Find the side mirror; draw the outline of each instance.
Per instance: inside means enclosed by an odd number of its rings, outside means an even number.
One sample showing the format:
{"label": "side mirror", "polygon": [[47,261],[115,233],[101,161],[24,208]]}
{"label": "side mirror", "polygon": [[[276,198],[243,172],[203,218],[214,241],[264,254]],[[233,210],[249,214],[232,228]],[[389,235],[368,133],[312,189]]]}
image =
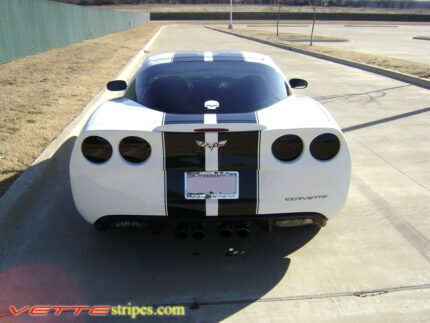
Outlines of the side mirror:
{"label": "side mirror", "polygon": [[107,83],[107,89],[110,91],[122,91],[127,89],[127,84],[125,81],[121,80],[115,80]]}
{"label": "side mirror", "polygon": [[294,78],[292,79],[290,79],[289,82],[290,86],[295,89],[304,89],[308,87],[308,82],[306,80]]}

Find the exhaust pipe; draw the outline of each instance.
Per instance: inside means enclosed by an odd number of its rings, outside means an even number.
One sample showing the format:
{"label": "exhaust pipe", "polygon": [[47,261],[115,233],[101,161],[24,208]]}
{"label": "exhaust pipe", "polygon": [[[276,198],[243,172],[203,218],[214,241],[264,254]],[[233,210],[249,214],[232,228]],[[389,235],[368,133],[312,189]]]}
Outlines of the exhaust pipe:
{"label": "exhaust pipe", "polygon": [[179,240],[183,240],[187,239],[188,235],[188,226],[186,225],[187,224],[182,223],[178,224],[175,230],[175,234],[174,232],[175,238],[177,238]]}
{"label": "exhaust pipe", "polygon": [[230,238],[233,234],[233,226],[230,224],[225,222],[221,224],[219,228],[219,234],[224,238]]}
{"label": "exhaust pipe", "polygon": [[251,233],[249,224],[243,222],[236,225],[236,233],[239,238],[244,239],[249,237]]}
{"label": "exhaust pipe", "polygon": [[192,238],[196,240],[202,240],[205,236],[205,231],[202,225],[200,224],[194,224],[192,225],[191,234]]}

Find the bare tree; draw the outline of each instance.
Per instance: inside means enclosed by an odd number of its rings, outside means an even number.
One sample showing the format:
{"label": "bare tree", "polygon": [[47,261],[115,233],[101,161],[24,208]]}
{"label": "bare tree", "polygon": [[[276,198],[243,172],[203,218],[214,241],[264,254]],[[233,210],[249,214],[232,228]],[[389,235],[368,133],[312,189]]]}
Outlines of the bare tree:
{"label": "bare tree", "polygon": [[276,32],[276,36],[279,37],[279,26],[281,13],[282,1],[283,0],[280,0],[278,6],[278,15],[277,19]]}
{"label": "bare tree", "polygon": [[314,26],[315,26],[316,16],[316,12],[317,0],[308,0],[309,5],[312,7],[313,11],[313,20],[311,32],[310,39],[310,46],[312,46],[313,42]]}

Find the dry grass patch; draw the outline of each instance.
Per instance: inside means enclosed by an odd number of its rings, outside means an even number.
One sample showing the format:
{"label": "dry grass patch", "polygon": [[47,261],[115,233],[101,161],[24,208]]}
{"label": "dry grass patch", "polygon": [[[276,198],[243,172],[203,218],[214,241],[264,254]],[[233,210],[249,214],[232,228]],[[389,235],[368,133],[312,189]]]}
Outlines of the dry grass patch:
{"label": "dry grass patch", "polygon": [[[310,38],[310,34],[302,34],[294,33],[280,32],[277,38],[275,32],[276,28],[276,24],[274,27],[274,31],[263,31],[253,30],[252,33],[256,37],[265,39],[273,41],[299,42],[309,42]],[[318,42],[318,41],[327,42],[344,42],[348,41],[348,39],[336,37],[331,37],[326,36],[314,35],[313,37],[313,41]],[[242,29],[238,28],[233,31],[235,32],[242,33]]]}
{"label": "dry grass patch", "polygon": [[[362,63],[376,66],[400,72],[427,79],[430,79],[430,65],[422,63],[418,63],[405,60],[381,56],[361,53],[353,51],[336,49],[317,45],[310,46],[307,44],[286,41],[276,37],[275,32],[261,31],[257,31],[246,29],[235,29],[234,33],[269,41],[311,51],[325,54]],[[212,28],[213,29],[218,29],[222,31],[228,31],[228,28]]]}
{"label": "dry grass patch", "polygon": [[31,56],[0,65],[0,195],[2,195],[14,179],[32,163],[43,150],[81,111],[86,105],[100,90],[144,45],[163,23],[153,22],[128,30]]}

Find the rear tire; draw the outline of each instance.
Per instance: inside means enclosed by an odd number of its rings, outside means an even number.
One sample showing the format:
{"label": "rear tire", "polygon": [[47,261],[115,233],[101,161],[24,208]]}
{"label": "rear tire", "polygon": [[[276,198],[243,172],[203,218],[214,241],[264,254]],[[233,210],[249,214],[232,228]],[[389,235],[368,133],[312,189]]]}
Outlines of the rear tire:
{"label": "rear tire", "polygon": [[108,229],[110,225],[110,222],[106,220],[102,219],[99,219],[93,224],[97,231],[104,231]]}

